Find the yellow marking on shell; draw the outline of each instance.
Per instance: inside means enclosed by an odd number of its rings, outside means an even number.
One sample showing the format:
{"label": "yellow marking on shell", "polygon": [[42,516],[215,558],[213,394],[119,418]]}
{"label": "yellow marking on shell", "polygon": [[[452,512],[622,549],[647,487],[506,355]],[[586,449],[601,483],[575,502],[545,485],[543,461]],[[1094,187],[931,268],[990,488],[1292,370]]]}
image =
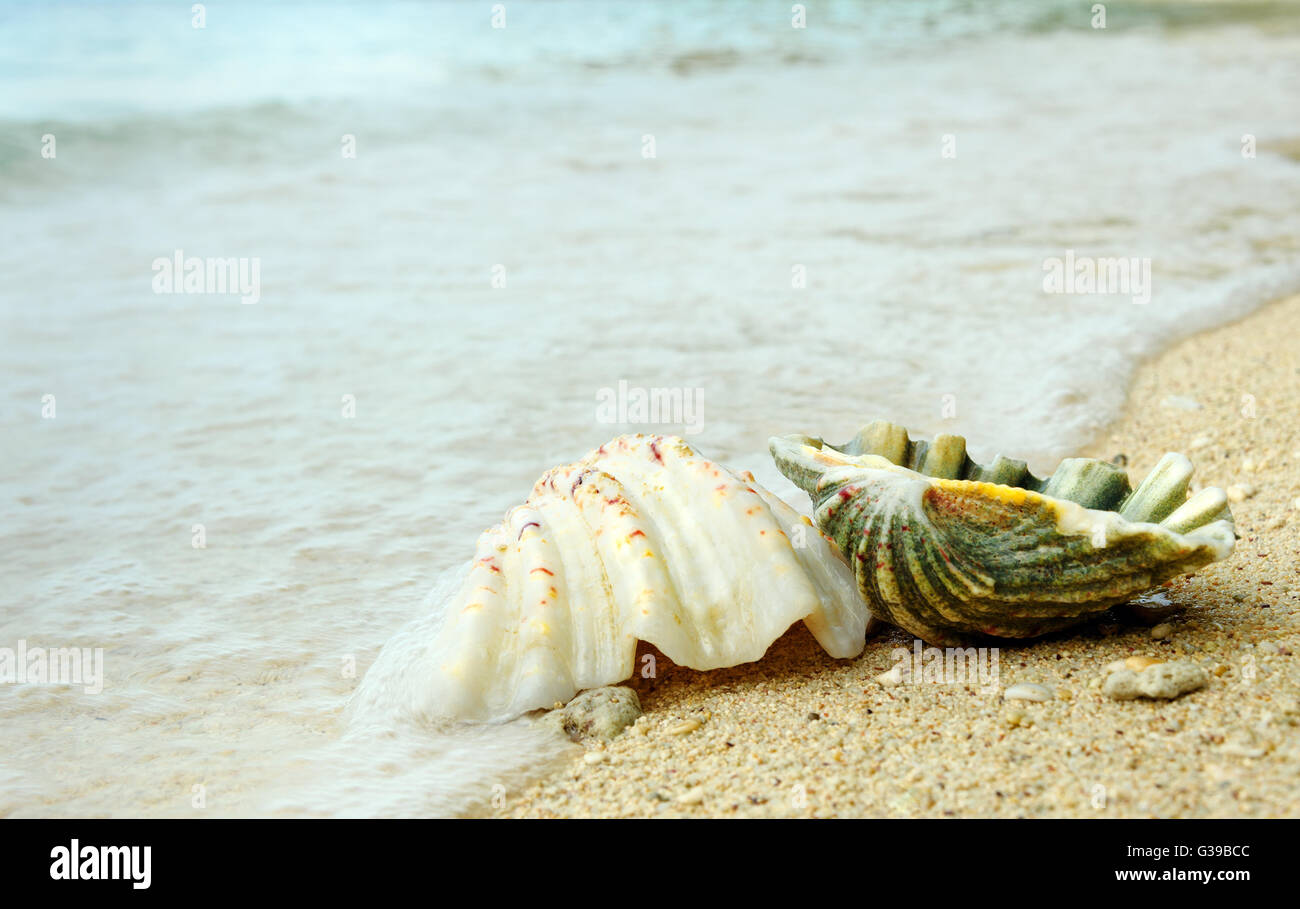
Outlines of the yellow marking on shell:
{"label": "yellow marking on shell", "polygon": [[472,610],[476,611],[483,608],[483,604],[478,602],[469,604],[462,609],[462,613],[468,612]]}
{"label": "yellow marking on shell", "polygon": [[[982,496],[987,499],[1018,507],[1029,505],[1046,510],[1054,520],[1058,534],[1069,536],[1093,535],[1097,526],[1096,515],[1090,510],[1069,500],[1057,499],[1031,490],[978,481],[937,479],[932,482],[936,488],[957,494]],[[1102,512],[1102,519],[1107,525],[1108,533],[1118,529],[1111,526],[1115,512]]]}
{"label": "yellow marking on shell", "polygon": [[954,494],[977,495],[996,501],[1015,506],[1023,505],[1031,494],[1041,499],[1037,494],[1021,488],[978,481],[964,480],[936,479],[932,481],[935,487]]}
{"label": "yellow marking on shell", "polygon": [[860,455],[849,455],[833,449],[817,448],[805,445],[802,449],[802,454],[810,460],[816,463],[832,467],[869,467],[875,469],[907,469],[894,464],[882,456],[866,454]]}

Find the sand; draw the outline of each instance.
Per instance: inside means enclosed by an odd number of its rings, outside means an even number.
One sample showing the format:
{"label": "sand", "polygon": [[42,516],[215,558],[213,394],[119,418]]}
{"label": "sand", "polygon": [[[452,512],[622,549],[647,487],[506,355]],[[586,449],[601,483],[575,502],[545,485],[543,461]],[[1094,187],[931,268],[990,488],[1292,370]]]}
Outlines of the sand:
{"label": "sand", "polygon": [[[632,680],[646,715],[608,746],[575,747],[571,765],[501,803],[499,817],[753,816],[1262,817],[1300,816],[1300,588],[1297,582],[1300,518],[1300,296],[1271,305],[1240,322],[1181,342],[1138,369],[1125,416],[1082,454],[1109,458],[1123,454],[1136,481],[1168,450],[1183,450],[1198,466],[1193,485],[1232,487],[1239,542],[1234,557],[1173,583],[1163,592],[1182,609],[1155,625],[1121,609],[1082,629],[1029,643],[999,645],[998,685],[917,683],[885,684],[877,679],[897,662],[896,648],[913,648],[913,638],[891,627],[872,637],[859,659],[830,659],[799,624],[778,641],[760,663],[704,673],[677,666],[655,651],[657,676]],[[1133,656],[1191,660],[1208,672],[1209,685],[1172,701],[1114,701],[1101,693],[1106,664]],[[1050,688],[1050,701],[1010,700],[1006,689],[1023,682]]]}

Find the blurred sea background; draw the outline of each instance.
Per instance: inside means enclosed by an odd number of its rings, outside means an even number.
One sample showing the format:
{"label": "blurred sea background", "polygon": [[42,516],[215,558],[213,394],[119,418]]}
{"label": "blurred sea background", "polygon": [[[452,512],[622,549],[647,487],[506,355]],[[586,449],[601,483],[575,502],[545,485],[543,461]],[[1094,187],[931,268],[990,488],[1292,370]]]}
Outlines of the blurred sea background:
{"label": "blurred sea background", "polygon": [[[1002,451],[1046,470],[1117,416],[1135,363],[1181,336],[1232,319],[1300,284],[1300,6],[1276,3],[1106,3],[1106,29],[1086,2],[810,2],[800,30],[789,2],[504,2],[504,29],[489,2],[208,2],[198,29],[190,3],[49,3],[0,3],[0,382],[0,646],[104,647],[107,680],[102,695],[62,686],[1,685],[0,815],[446,814],[478,811],[542,769],[559,748],[521,724],[455,732],[408,728],[393,716],[346,720],[342,709],[385,640],[430,610],[429,590],[472,554],[475,536],[526,495],[537,476],[624,431],[679,431],[597,421],[599,389],[628,385],[702,390],[698,448],[790,494],[765,455],[768,435],[802,430],[838,441],[872,417],[966,435],[977,459]],[[1043,262],[1073,255],[1151,259],[1151,297],[1045,294]],[[154,294],[153,261],[184,255],[260,259],[260,297]]]}

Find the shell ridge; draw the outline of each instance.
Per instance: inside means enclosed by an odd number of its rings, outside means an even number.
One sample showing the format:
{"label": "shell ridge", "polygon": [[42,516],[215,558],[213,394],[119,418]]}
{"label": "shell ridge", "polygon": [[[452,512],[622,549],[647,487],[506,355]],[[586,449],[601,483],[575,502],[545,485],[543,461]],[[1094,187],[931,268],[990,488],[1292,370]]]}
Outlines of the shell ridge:
{"label": "shell ridge", "polygon": [[[666,481],[654,490],[653,501],[649,490],[628,478],[624,493],[633,506],[643,511],[646,517],[642,531],[653,556],[645,561],[656,562],[663,580],[661,592],[656,602],[654,613],[642,620],[639,613],[639,597],[631,607],[634,613],[628,629],[637,639],[652,644],[672,660],[685,665],[698,660],[699,651],[688,646],[696,630],[695,617],[683,592],[703,574],[693,549],[672,529],[679,524],[683,504],[671,490],[676,485]],[[687,455],[669,445],[660,446],[661,437],[654,437],[643,456],[660,464],[660,471],[666,475],[671,470],[669,454],[673,464],[691,458],[695,452]],[[610,465],[610,469],[624,474],[641,470],[641,462],[630,460]],[[665,612],[671,615],[675,628],[665,622]],[[635,654],[635,639],[631,645]]]}
{"label": "shell ridge", "polygon": [[[850,658],[859,655],[865,647],[865,632],[871,616],[868,606],[859,595],[852,573],[841,570],[848,566],[842,552],[829,541],[824,547],[811,544],[797,548],[786,534],[786,545],[813,580],[812,591],[820,606],[801,618],[807,628],[830,655],[837,658]],[[803,523],[800,515],[786,502],[755,484],[755,492],[782,521],[791,527]],[[806,528],[826,542],[817,527],[810,525]]]}

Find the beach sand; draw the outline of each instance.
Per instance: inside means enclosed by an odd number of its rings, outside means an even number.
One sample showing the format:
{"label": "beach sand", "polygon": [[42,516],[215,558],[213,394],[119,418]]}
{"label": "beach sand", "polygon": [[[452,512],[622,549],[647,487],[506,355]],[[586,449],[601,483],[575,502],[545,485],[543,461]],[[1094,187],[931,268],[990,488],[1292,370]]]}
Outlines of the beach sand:
{"label": "beach sand", "polygon": [[[705,673],[677,667],[656,651],[656,677],[633,679],[646,715],[608,746],[578,747],[566,768],[505,800],[496,815],[519,817],[756,816],[1251,817],[1300,816],[1300,510],[1300,296],[1272,304],[1243,320],[1179,343],[1137,370],[1126,415],[1082,454],[1110,458],[1123,453],[1132,479],[1139,480],[1167,450],[1187,452],[1198,469],[1192,485],[1230,486],[1239,539],[1234,556],[1169,585],[1164,593],[1183,608],[1154,627],[1121,609],[1073,632],[1024,643],[999,643],[998,686],[877,681],[898,659],[896,648],[913,649],[912,637],[891,627],[872,637],[860,658],[838,661],[828,657],[799,623],[754,664]],[[1193,660],[1209,672],[1209,685],[1173,701],[1114,701],[1099,689],[1107,663],[1134,656]],[[1025,681],[1050,687],[1055,695],[1047,701],[1006,700],[1006,688]]]}

